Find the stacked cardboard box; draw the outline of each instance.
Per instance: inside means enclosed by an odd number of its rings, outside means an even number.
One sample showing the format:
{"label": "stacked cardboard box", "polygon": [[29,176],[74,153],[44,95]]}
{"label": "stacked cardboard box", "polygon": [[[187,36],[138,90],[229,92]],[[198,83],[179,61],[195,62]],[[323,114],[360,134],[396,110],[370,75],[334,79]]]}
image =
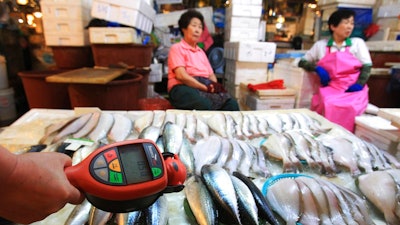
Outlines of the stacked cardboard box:
{"label": "stacked cardboard box", "polygon": [[45,40],[47,46],[84,46],[89,45],[89,36],[87,31],[85,28],[91,19],[90,12],[91,0],[79,0],[75,1],[61,0],[43,0],[40,2],[43,16],[43,24]]}
{"label": "stacked cardboard box", "polygon": [[156,14],[156,12],[146,1],[138,0],[93,0],[91,11],[91,15],[96,18],[103,19],[109,21],[114,22],[128,26],[134,27],[138,29],[147,33],[151,33]]}
{"label": "stacked cardboard box", "polygon": [[226,61],[224,77],[224,85],[230,94],[239,100],[239,104],[244,104],[245,96],[241,96],[240,83],[259,83],[266,82],[268,78],[268,63],[273,63],[276,50],[276,44],[271,42],[261,42],[259,36],[260,27],[262,12],[262,0],[256,0],[246,1],[242,0],[232,0],[230,6],[226,8],[224,46],[224,57]]}

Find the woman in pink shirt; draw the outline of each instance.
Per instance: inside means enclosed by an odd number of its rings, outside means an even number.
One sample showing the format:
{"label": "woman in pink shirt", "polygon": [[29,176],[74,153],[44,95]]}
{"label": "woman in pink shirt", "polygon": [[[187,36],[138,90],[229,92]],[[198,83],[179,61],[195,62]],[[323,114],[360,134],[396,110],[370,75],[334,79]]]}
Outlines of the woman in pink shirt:
{"label": "woman in pink shirt", "polygon": [[178,22],[180,30],[183,36],[181,41],[171,46],[168,57],[168,87],[169,99],[172,105],[177,109],[216,110],[237,111],[239,108],[237,101],[230,96],[221,84],[219,84],[211,66],[205,53],[197,44],[200,38],[204,28],[204,20],[201,13],[192,9],[190,9],[180,17]]}

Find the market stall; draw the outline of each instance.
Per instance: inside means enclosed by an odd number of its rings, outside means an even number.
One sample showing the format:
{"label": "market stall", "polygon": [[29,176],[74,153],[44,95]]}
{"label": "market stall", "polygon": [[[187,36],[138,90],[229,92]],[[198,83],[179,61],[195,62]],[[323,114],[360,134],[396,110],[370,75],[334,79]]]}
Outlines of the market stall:
{"label": "market stall", "polygon": [[[275,216],[281,221],[290,220],[284,216],[289,213],[279,209],[278,205],[289,204],[278,197],[278,193],[284,194],[288,190],[293,190],[300,195],[291,194],[286,196],[306,196],[301,189],[285,188],[277,192],[274,186],[287,179],[277,179],[277,176],[288,176],[291,181],[309,178],[319,182],[321,191],[330,189],[331,198],[327,198],[328,207],[325,216],[333,221],[335,201],[337,213],[348,224],[350,220],[357,221],[362,214],[365,222],[372,221],[376,224],[385,224],[384,218],[388,219],[387,211],[391,206],[374,205],[380,200],[372,198],[374,191],[369,183],[371,178],[367,175],[389,171],[397,171],[399,164],[393,157],[313,112],[306,109],[230,112],[208,111],[163,110],[147,111],[101,111],[96,108],[77,108],[71,110],[32,109],[10,126],[3,129],[0,135],[0,143],[16,154],[22,154],[33,145],[46,144],[44,151],[56,151],[58,146],[70,137],[84,137],[93,140],[93,147],[81,148],[72,155],[74,165],[79,163],[101,143],[105,144],[125,140],[136,139],[140,137],[153,140],[161,151],[167,151],[179,154],[188,171],[186,187],[192,187],[193,175],[203,176],[202,167],[206,165],[218,165],[227,174],[240,173],[249,178],[262,192]],[[163,194],[165,203],[164,219],[170,224],[196,224],[194,217],[189,212],[194,212],[193,206],[188,209],[187,196],[191,196],[196,192],[189,192],[185,189],[179,192]],[[76,206],[67,204],[62,210],[35,224],[67,224],[76,213]],[[85,132],[89,119],[73,132],[66,132],[70,123],[84,117],[100,117],[92,128]],[[310,152],[310,157],[302,154],[301,142],[321,147],[318,156]],[[384,192],[394,197],[398,192],[395,180],[389,180],[378,188],[391,187]],[[109,214],[107,218],[127,224],[127,219],[131,214]],[[192,153],[192,161],[186,161],[184,154]],[[87,218],[95,212],[86,206]],[[334,184],[337,189],[324,185],[320,182]],[[61,124],[65,124],[57,129],[49,129]],[[353,196],[351,202],[344,196]],[[297,199],[297,208],[303,200]],[[294,199],[286,198],[290,202],[295,203]],[[259,220],[263,220],[259,209]],[[345,205],[351,211],[344,211]],[[296,221],[301,219],[298,214]],[[171,140],[177,142],[172,145]],[[321,221],[324,214],[320,214]],[[224,217],[219,217],[220,222]]]}

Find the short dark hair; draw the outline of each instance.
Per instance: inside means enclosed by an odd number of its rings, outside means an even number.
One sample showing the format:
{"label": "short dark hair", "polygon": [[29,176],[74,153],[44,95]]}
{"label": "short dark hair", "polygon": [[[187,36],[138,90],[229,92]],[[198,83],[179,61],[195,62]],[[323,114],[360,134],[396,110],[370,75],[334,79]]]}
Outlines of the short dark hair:
{"label": "short dark hair", "polygon": [[328,24],[329,30],[332,35],[333,32],[330,27],[331,27],[332,24],[336,28],[343,19],[348,19],[351,17],[355,17],[355,13],[353,10],[345,9],[340,9],[331,14],[330,18],[329,16]]}
{"label": "short dark hair", "polygon": [[198,11],[194,9],[189,9],[184,13],[182,14],[178,22],[179,28],[182,35],[183,37],[183,33],[182,29],[187,28],[190,23],[191,19],[196,18],[198,18],[201,22],[203,26],[203,31],[204,29],[204,18],[202,14]]}

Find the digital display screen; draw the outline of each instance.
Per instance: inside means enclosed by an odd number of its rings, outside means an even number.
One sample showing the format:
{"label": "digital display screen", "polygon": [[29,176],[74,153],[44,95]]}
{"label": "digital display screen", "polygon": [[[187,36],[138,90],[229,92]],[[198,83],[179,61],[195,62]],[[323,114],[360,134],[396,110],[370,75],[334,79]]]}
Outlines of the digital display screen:
{"label": "digital display screen", "polygon": [[142,144],[134,144],[132,145],[127,145],[118,147],[119,152],[123,170],[128,184],[132,184],[137,183],[148,181],[153,179],[152,173],[144,150]]}

